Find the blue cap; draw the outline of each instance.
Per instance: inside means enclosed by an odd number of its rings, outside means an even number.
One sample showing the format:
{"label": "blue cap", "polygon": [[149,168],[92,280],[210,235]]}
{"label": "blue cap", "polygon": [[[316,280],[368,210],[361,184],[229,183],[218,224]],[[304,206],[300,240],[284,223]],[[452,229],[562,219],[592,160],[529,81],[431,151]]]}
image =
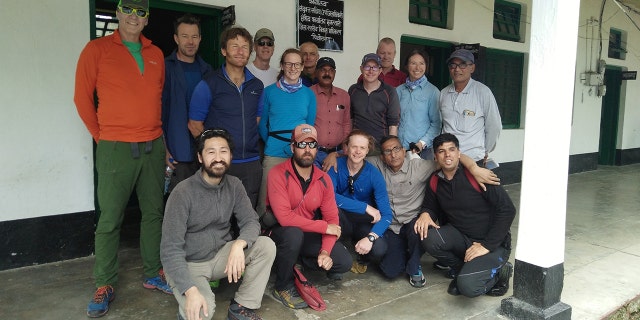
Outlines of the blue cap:
{"label": "blue cap", "polygon": [[457,58],[465,62],[468,62],[475,63],[474,58],[474,56],[472,52],[466,49],[458,49],[453,52],[447,60],[446,62],[449,63],[452,59]]}
{"label": "blue cap", "polygon": [[367,62],[372,60],[376,62],[380,67],[381,65],[381,59],[377,54],[373,53],[369,53],[365,55],[362,60],[361,66],[364,66]]}

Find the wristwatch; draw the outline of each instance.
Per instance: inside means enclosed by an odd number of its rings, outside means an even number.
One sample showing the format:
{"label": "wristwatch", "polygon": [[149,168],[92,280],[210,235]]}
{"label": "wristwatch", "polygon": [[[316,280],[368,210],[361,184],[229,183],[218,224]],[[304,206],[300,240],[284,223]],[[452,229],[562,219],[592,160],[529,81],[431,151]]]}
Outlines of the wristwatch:
{"label": "wristwatch", "polygon": [[369,241],[373,243],[374,241],[375,243],[376,237],[373,235],[368,235],[367,238]]}

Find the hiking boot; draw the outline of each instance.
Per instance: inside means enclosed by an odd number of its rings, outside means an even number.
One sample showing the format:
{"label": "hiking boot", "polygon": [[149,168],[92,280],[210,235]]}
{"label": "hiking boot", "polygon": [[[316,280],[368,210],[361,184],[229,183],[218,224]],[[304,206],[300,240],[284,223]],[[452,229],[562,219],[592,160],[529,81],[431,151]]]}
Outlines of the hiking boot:
{"label": "hiking boot", "polygon": [[167,294],[173,294],[171,289],[166,280],[166,278],[162,269],[160,269],[158,275],[158,276],[150,278],[145,278],[145,279],[143,283],[144,288],[151,289],[156,289],[161,291]]}
{"label": "hiking boot", "polygon": [[365,264],[363,264],[357,261],[353,261],[352,266],[350,270],[353,273],[360,274],[364,274],[367,270],[367,265]]}
{"label": "hiking boot", "polygon": [[339,281],[343,279],[343,274],[341,273],[328,271],[326,274],[328,279],[336,281]]}
{"label": "hiking boot", "polygon": [[92,318],[96,318],[104,316],[108,312],[109,308],[109,303],[115,299],[115,293],[113,287],[109,285],[98,287],[95,293],[87,308],[87,316]]}
{"label": "hiking boot", "polygon": [[454,296],[457,296],[461,294],[458,288],[457,287],[457,280],[455,277],[450,283],[447,290],[447,293]]}
{"label": "hiking boot", "polygon": [[416,274],[412,275],[409,276],[409,282],[411,286],[418,288],[422,287],[426,284],[426,280],[423,274],[421,266],[419,264],[418,268],[418,272]]}
{"label": "hiking boot", "polygon": [[239,304],[234,300],[232,300],[230,306],[229,304],[227,319],[230,320],[262,320],[262,318],[252,309],[247,308]]}
{"label": "hiking boot", "polygon": [[503,265],[499,271],[498,276],[498,280],[494,286],[486,293],[486,295],[493,296],[502,296],[508,292],[509,286],[509,281],[513,273],[513,266],[509,261]]}
{"label": "hiking boot", "polygon": [[308,307],[308,304],[302,299],[297,290],[295,286],[288,289],[280,291],[275,288],[273,292],[273,296],[280,301],[286,306],[293,309],[300,309]]}

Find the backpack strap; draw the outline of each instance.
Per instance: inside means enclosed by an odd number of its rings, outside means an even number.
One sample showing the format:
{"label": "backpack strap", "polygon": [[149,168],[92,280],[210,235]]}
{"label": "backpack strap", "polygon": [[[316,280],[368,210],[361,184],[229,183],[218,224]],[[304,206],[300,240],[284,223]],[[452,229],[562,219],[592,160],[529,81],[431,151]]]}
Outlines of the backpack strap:
{"label": "backpack strap", "polygon": [[482,191],[478,183],[475,178],[471,173],[465,166],[463,169],[466,176],[468,180],[472,186],[477,192],[482,193]]}
{"label": "backpack strap", "polygon": [[431,189],[433,193],[436,193],[438,182],[437,172],[434,172],[431,176],[429,182],[430,189]]}
{"label": "backpack strap", "polygon": [[[466,167],[463,167],[464,172],[467,179],[475,190],[480,193],[482,193],[482,191],[478,183],[475,179],[475,178],[471,173]],[[430,189],[435,193],[436,193],[438,182],[437,172],[434,172],[430,178],[429,183]]]}

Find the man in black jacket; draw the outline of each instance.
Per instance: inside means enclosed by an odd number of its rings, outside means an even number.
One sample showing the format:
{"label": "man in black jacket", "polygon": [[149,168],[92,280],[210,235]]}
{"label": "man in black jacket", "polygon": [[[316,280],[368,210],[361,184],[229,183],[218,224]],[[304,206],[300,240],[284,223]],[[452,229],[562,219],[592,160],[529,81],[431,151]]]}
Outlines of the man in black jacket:
{"label": "man in black jacket", "polygon": [[508,261],[510,255],[511,245],[510,227],[515,216],[515,208],[507,193],[501,186],[487,185],[486,191],[481,191],[466,174],[464,168],[459,165],[460,153],[458,140],[454,135],[446,133],[436,137],[433,144],[436,160],[442,169],[435,172],[429,182],[422,208],[422,212],[414,228],[422,240],[423,249],[441,262],[452,268],[455,276],[448,289],[448,294],[473,297],[485,294],[493,296],[503,296],[508,290],[513,267]]}

